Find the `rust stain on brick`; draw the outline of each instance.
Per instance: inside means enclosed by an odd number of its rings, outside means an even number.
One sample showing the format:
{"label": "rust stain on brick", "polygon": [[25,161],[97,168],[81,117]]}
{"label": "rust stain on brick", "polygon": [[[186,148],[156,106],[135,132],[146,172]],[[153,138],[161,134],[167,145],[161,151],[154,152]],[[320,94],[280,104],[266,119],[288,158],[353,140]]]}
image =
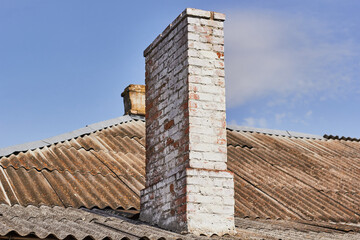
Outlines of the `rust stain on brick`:
{"label": "rust stain on brick", "polygon": [[222,52],[218,52],[216,53],[218,57],[219,58],[220,58],[224,57],[224,53]]}
{"label": "rust stain on brick", "polygon": [[166,143],[167,146],[173,144],[174,142],[175,141],[171,138],[167,138]]}
{"label": "rust stain on brick", "polygon": [[169,129],[174,125],[174,120],[171,120],[167,122],[164,126],[164,130],[168,130]]}
{"label": "rust stain on brick", "polygon": [[170,184],[170,193],[175,194],[174,185],[175,184]]}
{"label": "rust stain on brick", "polygon": [[193,110],[197,108],[198,108],[198,106],[196,102],[190,101],[188,104],[189,110]]}
{"label": "rust stain on brick", "polygon": [[191,93],[189,95],[189,99],[198,100],[200,99],[199,94]]}

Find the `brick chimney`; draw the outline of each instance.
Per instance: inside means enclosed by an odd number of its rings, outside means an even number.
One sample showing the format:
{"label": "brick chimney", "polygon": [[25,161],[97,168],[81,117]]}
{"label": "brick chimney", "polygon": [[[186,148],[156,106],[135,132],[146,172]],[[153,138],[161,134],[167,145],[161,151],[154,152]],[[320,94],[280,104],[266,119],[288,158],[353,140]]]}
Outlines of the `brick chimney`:
{"label": "brick chimney", "polygon": [[131,84],[127,87],[126,87],[121,95],[123,97],[124,105],[124,111],[125,111],[124,115],[138,115],[145,116],[145,86],[143,85],[137,85]]}
{"label": "brick chimney", "polygon": [[226,15],[219,13],[187,8],[154,41],[144,52],[146,60],[146,187],[141,192],[141,208],[140,219],[163,228],[178,232],[210,235],[214,234],[221,235],[234,233],[234,189],[233,174],[227,170],[227,152],[224,73],[224,49],[223,26]]}

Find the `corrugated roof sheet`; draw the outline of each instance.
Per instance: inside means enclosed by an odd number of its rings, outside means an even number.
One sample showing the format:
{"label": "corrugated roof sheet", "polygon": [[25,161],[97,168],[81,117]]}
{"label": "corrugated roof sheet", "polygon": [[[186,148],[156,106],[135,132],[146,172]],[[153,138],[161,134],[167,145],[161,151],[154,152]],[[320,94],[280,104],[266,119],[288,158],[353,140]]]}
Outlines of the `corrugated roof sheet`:
{"label": "corrugated roof sheet", "polygon": [[360,143],[333,140],[301,138],[295,137],[276,136],[267,134],[242,131],[234,131],[228,130],[228,168],[234,172],[235,180],[236,208],[236,215],[242,217],[269,219],[300,219],[345,222],[360,222],[360,196],[359,192],[360,176]]}
{"label": "corrugated roof sheet", "polygon": [[314,239],[329,240],[356,240],[360,238],[360,226],[355,226],[347,224],[322,223],[310,221],[295,221],[273,220],[259,220],[261,219],[254,220],[235,218],[235,223],[238,239],[253,239],[262,240],[266,239],[277,240],[281,239],[294,240]]}
{"label": "corrugated roof sheet", "polygon": [[[39,207],[31,206],[25,207],[17,205],[11,207],[0,203],[0,235],[13,239],[36,237],[41,238],[70,239],[78,239],[76,240],[89,239],[99,240],[108,239],[122,239],[126,240],[139,239],[157,239],[161,240],[176,239],[208,239],[210,237],[178,234],[157,228],[136,220],[132,220],[124,217],[117,211],[93,209],[81,209],[43,206]],[[360,235],[360,226],[354,226],[347,224],[319,223],[303,221],[296,222],[292,221],[257,220],[243,219],[236,218],[235,222],[237,234],[234,236],[212,236],[211,239],[289,239],[293,240],[314,239],[323,239],[327,240],[342,239],[359,239]]]}
{"label": "corrugated roof sheet", "polygon": [[[287,132],[236,127],[228,130],[228,169],[234,172],[235,180],[236,216],[245,218],[314,220],[344,222],[360,222],[360,197],[359,193],[360,177],[360,142],[326,139],[319,136]],[[129,117],[126,122],[113,120],[107,123],[97,124],[93,132],[72,138],[66,138],[58,142],[23,152],[11,154],[0,158],[0,203],[10,204],[60,206],[79,208],[84,207],[139,209],[139,191],[144,187],[145,145],[145,122]]]}
{"label": "corrugated roof sheet", "polygon": [[192,236],[184,236],[150,226],[146,224],[137,221],[133,221],[120,216],[103,211],[87,211],[80,209],[56,207],[50,207],[44,206],[40,207],[31,206],[25,207],[17,205],[12,207],[6,205],[0,204],[0,236],[12,236],[16,235],[25,236],[35,236],[40,238],[55,237],[59,239],[69,239],[74,238],[80,240],[87,238],[98,240],[107,239],[188,239]]}
{"label": "corrugated roof sheet", "polygon": [[120,117],[88,125],[86,127],[75,130],[71,132],[66,133],[45,139],[37,141],[21,144],[0,149],[0,157],[15,153],[22,152],[51,145],[52,144],[79,137],[111,126],[123,123],[134,120],[144,120],[144,117],[135,115],[126,115],[121,117]]}
{"label": "corrugated roof sheet", "polygon": [[354,141],[360,142],[360,139],[358,138],[349,137],[341,136],[339,137],[338,135],[334,136],[335,135],[329,135],[325,134],[323,137],[327,139],[339,140]]}
{"label": "corrugated roof sheet", "polygon": [[72,138],[66,137],[55,137],[59,142],[26,151],[18,152],[0,158],[0,203],[41,206],[39,205],[73,207],[85,207],[89,208],[96,207],[103,208],[110,207],[114,209],[120,208],[129,209],[139,209],[139,192],[144,186],[144,159],[145,155],[144,144],[144,124],[139,119],[127,117],[91,125],[93,132]]}

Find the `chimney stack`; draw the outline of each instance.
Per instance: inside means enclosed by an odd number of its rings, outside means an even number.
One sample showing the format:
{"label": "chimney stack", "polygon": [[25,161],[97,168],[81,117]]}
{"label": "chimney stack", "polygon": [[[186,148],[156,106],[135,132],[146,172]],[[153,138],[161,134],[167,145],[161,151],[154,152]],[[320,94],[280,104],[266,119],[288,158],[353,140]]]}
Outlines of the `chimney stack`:
{"label": "chimney stack", "polygon": [[136,115],[145,116],[145,86],[143,85],[138,85],[130,84],[127,88],[126,87],[121,95],[123,97],[124,105],[124,111],[125,111],[124,115]]}
{"label": "chimney stack", "polygon": [[226,15],[219,13],[187,8],[154,41],[144,52],[146,60],[146,184],[145,189],[141,191],[141,206],[140,219],[163,228],[178,232],[210,235],[214,234],[221,235],[234,233],[234,189],[233,174],[227,170],[227,151],[225,99],[224,64],[224,47],[223,26]]}

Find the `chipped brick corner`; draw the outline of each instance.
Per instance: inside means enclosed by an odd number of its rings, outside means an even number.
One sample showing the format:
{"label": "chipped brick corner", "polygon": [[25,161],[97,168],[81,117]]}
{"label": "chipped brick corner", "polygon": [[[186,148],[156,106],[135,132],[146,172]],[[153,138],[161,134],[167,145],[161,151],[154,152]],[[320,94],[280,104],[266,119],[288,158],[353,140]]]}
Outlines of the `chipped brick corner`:
{"label": "chipped brick corner", "polygon": [[225,18],[224,14],[188,8],[165,29],[144,52],[146,64],[146,184],[145,189],[141,191],[141,208],[140,219],[163,228],[178,232],[211,235],[231,234],[235,232],[234,221],[234,187],[233,174],[227,170],[227,153],[224,66],[224,45],[223,26]]}

